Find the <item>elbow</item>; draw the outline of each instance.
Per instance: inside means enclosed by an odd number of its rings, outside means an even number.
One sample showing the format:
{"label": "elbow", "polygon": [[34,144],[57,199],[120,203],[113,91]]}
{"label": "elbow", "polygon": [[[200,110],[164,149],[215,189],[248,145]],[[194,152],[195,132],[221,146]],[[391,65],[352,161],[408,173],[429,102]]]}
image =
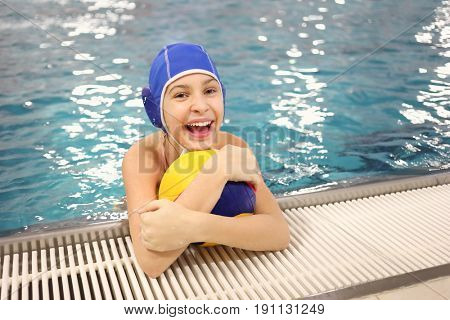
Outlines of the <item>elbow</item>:
{"label": "elbow", "polygon": [[143,265],[145,266],[141,266],[142,271],[149,277],[153,279],[155,279],[157,278],[163,274],[165,270],[161,269],[162,268],[157,268],[157,266],[148,266]]}
{"label": "elbow", "polygon": [[268,246],[263,249],[265,251],[281,251],[286,249],[289,247],[291,238],[290,234],[289,227],[286,221],[283,220],[276,228],[276,229],[271,231],[273,231],[273,236],[270,240],[270,241],[271,242],[266,245]]}
{"label": "elbow", "polygon": [[280,251],[284,250],[288,248],[290,243],[290,239],[288,238],[287,240],[283,238],[281,238],[276,241],[272,242],[269,246],[264,249],[261,250],[266,251]]}
{"label": "elbow", "polygon": [[284,221],[284,225],[280,232],[280,238],[279,251],[287,249],[289,246],[291,238],[290,234],[289,227],[286,221]]}
{"label": "elbow", "polygon": [[163,268],[163,266],[159,264],[156,264],[154,260],[141,259],[137,259],[138,263],[139,266],[144,273],[149,277],[153,279],[155,279],[162,275],[167,268]]}
{"label": "elbow", "polygon": [[291,239],[289,227],[287,221],[282,218],[276,219],[274,223],[270,224],[270,230],[266,231],[274,235],[267,241],[269,241],[263,250],[266,251],[281,251],[286,249],[289,247]]}
{"label": "elbow", "polygon": [[155,270],[151,269],[152,270],[143,270],[147,276],[153,279],[155,279],[162,275],[163,271],[159,270]]}
{"label": "elbow", "polygon": [[281,241],[280,242],[279,246],[277,250],[278,251],[284,250],[288,248],[290,243],[290,236],[289,231],[286,236],[282,237]]}
{"label": "elbow", "polygon": [[283,243],[280,250],[284,250],[288,248],[290,244],[290,235],[288,231],[287,239],[283,242]]}

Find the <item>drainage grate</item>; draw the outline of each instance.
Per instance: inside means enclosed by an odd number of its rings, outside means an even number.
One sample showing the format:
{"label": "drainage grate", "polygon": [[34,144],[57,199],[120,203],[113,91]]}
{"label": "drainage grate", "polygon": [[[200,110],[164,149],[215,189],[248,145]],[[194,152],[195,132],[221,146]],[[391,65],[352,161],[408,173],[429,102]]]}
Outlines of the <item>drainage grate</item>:
{"label": "drainage grate", "polygon": [[134,256],[130,238],[125,223],[115,223],[41,236],[24,237],[0,243],[0,299],[255,299],[289,299],[313,297],[378,281],[450,264],[450,184],[413,190],[301,208],[284,209],[285,216],[290,225],[291,243],[288,249],[277,252],[253,252],[222,246],[204,248],[191,245],[168,270],[157,279],[148,278],[138,266]]}

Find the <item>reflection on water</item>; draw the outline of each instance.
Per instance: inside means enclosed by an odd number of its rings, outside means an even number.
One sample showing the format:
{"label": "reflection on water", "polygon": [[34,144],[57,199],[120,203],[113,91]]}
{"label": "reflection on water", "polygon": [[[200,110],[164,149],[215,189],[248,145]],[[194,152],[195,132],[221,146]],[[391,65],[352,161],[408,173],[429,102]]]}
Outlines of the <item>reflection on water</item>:
{"label": "reflection on water", "polygon": [[[163,45],[177,41],[189,41],[203,44],[215,59],[227,89],[227,96],[224,129],[244,137],[257,155],[267,183],[274,193],[302,193],[328,188],[342,181],[362,180],[371,177],[449,169],[450,110],[449,105],[450,7],[448,1],[386,1],[350,2],[342,0],[260,1],[257,6],[249,2],[232,1],[136,2],[121,0],[38,1],[34,3],[19,0],[14,2],[15,9],[29,16],[42,30],[8,9],[1,12],[0,37],[2,56],[0,86],[0,172],[2,176],[0,183],[0,231],[72,218],[93,220],[123,217],[126,212],[114,209],[124,196],[121,174],[121,159],[132,143],[154,130],[147,120],[140,97],[141,87],[146,84],[149,61]],[[416,23],[418,18],[432,11],[431,16],[398,37],[399,32]],[[368,54],[391,39],[389,43],[372,54]]]}
{"label": "reflection on water", "polygon": [[[352,24],[353,8],[343,1],[335,2],[348,8],[348,12],[339,12],[337,7],[324,8],[321,2],[307,4],[310,10],[304,10],[301,19],[299,13],[283,10],[258,18],[263,27],[264,42],[270,44],[271,40],[282,38],[281,33],[296,33],[299,39],[292,43],[285,43],[286,60],[270,66],[273,73],[271,84],[282,88],[278,97],[272,104],[274,118],[269,122],[279,127],[300,132],[302,136],[281,142],[287,152],[270,152],[265,156],[269,158],[266,175],[271,177],[272,189],[297,190],[299,179],[314,181],[316,185],[327,185],[327,180],[339,180],[347,176],[345,172],[359,172],[361,177],[399,169],[432,170],[449,168],[449,89],[446,80],[450,69],[449,62],[431,67],[428,59],[418,59],[418,55],[412,55],[413,65],[422,61],[421,65],[410,73],[395,73],[392,69],[404,64],[405,55],[397,58],[395,53],[425,45],[435,51],[431,55],[448,56],[449,34],[450,27],[448,0],[436,8],[430,25],[418,25],[414,39],[420,44],[410,47],[398,48],[398,44],[412,36],[406,33],[397,38],[398,30],[385,30],[383,42],[392,39],[392,43],[376,52],[377,36],[368,29],[374,28],[372,18],[368,18],[365,24]],[[370,49],[361,50],[358,54],[342,55],[342,51],[336,50],[336,36],[340,31],[343,38],[354,35],[352,46],[355,52],[358,43],[372,45]],[[371,17],[364,10],[384,16],[391,8],[371,4],[361,12],[363,17]],[[436,74],[429,80],[428,91],[423,78],[413,81],[415,72],[429,76],[430,70]],[[286,175],[268,175],[270,171],[281,171],[290,173]],[[362,62],[353,69],[353,63],[365,56]],[[396,91],[396,96],[389,102],[391,91]],[[417,21],[411,20],[410,24],[403,24],[403,30]],[[334,29],[326,34],[328,24]],[[342,23],[344,19],[351,20],[346,26]],[[271,160],[279,165],[272,169]],[[330,60],[337,65],[330,69]],[[393,107],[399,110],[397,114],[392,112]],[[365,36],[372,41],[358,39]],[[285,186],[278,189],[279,182]],[[435,59],[434,63],[445,59]]]}
{"label": "reflection on water", "polygon": [[[320,69],[315,67],[321,63],[314,58],[314,64],[306,65],[300,62],[309,56],[314,55],[324,59],[325,51],[323,47],[325,41],[320,33],[327,28],[322,13],[326,13],[328,9],[320,6],[310,11],[317,9],[316,13],[305,12],[304,16],[297,15],[293,20],[285,10],[278,11],[278,14],[287,17],[283,20],[275,15],[260,17],[259,21],[268,29],[283,27],[282,31],[276,33],[294,33],[298,35],[298,39],[294,39],[295,43],[286,43],[285,58],[269,67],[274,73],[270,83],[275,86],[282,86],[281,94],[276,101],[272,103],[273,117],[270,123],[279,127],[295,131],[301,134],[301,138],[292,138],[288,140],[285,147],[287,152],[269,152],[264,155],[290,173],[282,176],[278,175],[271,177],[269,168],[264,168],[267,177],[286,188],[296,181],[309,176],[319,176],[328,177],[317,161],[326,159],[328,151],[323,142],[323,137],[322,133],[323,125],[327,118],[334,116],[333,112],[329,112],[327,107],[320,104],[324,99],[320,92],[326,87],[326,83],[320,80],[318,76]],[[270,37],[265,37],[265,41],[270,41]],[[274,27],[270,26],[274,22]]]}
{"label": "reflection on water", "polygon": [[[140,91],[121,81],[123,77],[120,73],[110,73],[101,66],[101,56],[97,57],[95,53],[84,52],[74,54],[74,60],[83,61],[84,65],[76,65],[81,70],[73,70],[73,74],[77,76],[84,76],[79,85],[73,88],[71,99],[78,107],[73,112],[77,121],[69,125],[62,126],[68,136],[68,145],[73,145],[66,148],[66,160],[63,167],[58,162],[60,173],[69,175],[78,182],[79,190],[75,190],[61,206],[69,211],[82,212],[88,219],[107,218],[113,214],[117,219],[117,213],[113,213],[111,209],[114,204],[122,202],[122,197],[108,194],[112,186],[121,186],[121,160],[127,149],[127,145],[132,144],[139,135],[137,130],[130,129],[130,124],[143,124],[142,117],[125,116],[125,123],[116,128],[115,123],[120,122],[114,109],[120,107],[119,102],[134,99]],[[81,1],[88,4],[87,13],[63,24],[62,27],[68,31],[67,36],[75,39],[81,35],[88,35],[99,41],[116,35],[118,27],[129,21],[134,19],[133,11],[136,7],[135,3],[127,1]],[[115,65],[129,64],[129,59],[123,56],[116,56],[110,61]],[[89,148],[77,148],[87,140],[94,140],[94,144]],[[76,43],[76,39],[69,44]],[[104,85],[96,83],[109,83]]]}

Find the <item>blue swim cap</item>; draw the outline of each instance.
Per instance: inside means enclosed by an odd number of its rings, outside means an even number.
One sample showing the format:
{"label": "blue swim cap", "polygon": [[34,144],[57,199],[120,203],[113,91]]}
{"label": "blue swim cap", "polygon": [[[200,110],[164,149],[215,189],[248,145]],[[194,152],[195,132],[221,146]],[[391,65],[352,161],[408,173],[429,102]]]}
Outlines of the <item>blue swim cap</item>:
{"label": "blue swim cap", "polygon": [[225,103],[225,89],[221,81],[215,65],[203,47],[199,45],[188,43],[177,43],[166,46],[161,50],[153,61],[150,68],[149,83],[149,87],[142,88],[142,97],[146,112],[151,121],[154,126],[168,132],[166,127],[162,110],[164,95],[167,87],[173,82],[183,76],[194,73],[201,73],[209,75],[216,79],[220,84],[222,92],[224,105]]}

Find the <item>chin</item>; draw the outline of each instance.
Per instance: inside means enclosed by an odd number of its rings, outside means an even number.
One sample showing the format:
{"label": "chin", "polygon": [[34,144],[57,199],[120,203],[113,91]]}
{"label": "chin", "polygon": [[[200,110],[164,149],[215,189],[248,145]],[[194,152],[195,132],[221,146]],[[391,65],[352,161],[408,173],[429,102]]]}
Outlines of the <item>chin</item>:
{"label": "chin", "polygon": [[190,150],[188,151],[196,151],[207,150],[212,149],[212,144],[206,145],[208,144],[204,143],[202,144],[191,144],[188,149]]}
{"label": "chin", "polygon": [[193,151],[195,150],[196,151],[212,149],[214,144],[214,140],[210,138],[209,139],[201,140],[194,141],[189,139],[185,140],[185,143],[183,144],[188,150]]}

